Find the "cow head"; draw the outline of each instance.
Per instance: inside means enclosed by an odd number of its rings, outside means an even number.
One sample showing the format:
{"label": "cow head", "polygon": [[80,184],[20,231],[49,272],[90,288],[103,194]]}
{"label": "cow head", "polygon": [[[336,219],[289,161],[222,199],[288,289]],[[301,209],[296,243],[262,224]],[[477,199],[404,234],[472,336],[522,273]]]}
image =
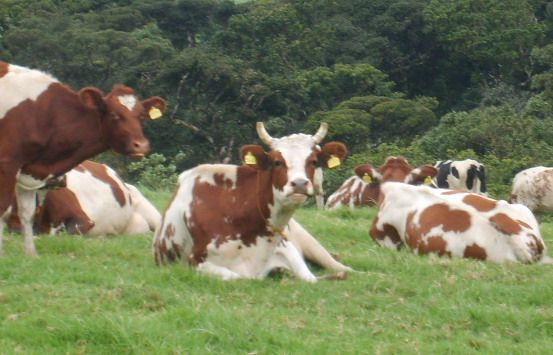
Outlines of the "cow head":
{"label": "cow head", "polygon": [[355,168],[355,174],[367,183],[381,183],[389,181],[402,182],[414,185],[426,184],[430,185],[432,179],[438,172],[436,168],[431,165],[423,165],[417,168],[412,167],[405,158],[401,157],[390,156],[386,160],[384,164],[377,169],[373,168],[370,164],[366,164],[360,165]]}
{"label": "cow head", "polygon": [[133,158],[141,158],[148,153],[150,148],[149,142],[145,137],[143,133],[143,123],[147,118],[154,119],[161,117],[162,112],[166,112],[166,103],[162,98],[155,96],[145,100],[141,101],[134,95],[133,89],[123,85],[115,85],[110,93],[105,98],[99,89],[91,87],[84,88],[79,91],[79,96],[82,103],[88,108],[97,111],[101,117],[100,122],[102,134],[106,144],[116,151],[120,153],[128,155]]}
{"label": "cow head", "polygon": [[338,166],[347,154],[347,149],[344,144],[337,142],[331,142],[319,147],[318,145],[327,133],[328,127],[326,123],[322,123],[315,135],[295,134],[280,138],[272,138],[265,129],[263,123],[258,122],[256,127],[260,139],[272,149],[267,153],[260,145],[246,145],[241,150],[241,156],[246,165],[262,171],[270,172],[271,180],[275,202],[285,206],[296,206],[304,202],[308,197],[314,194],[313,178],[316,169],[320,167],[327,167],[332,168]]}

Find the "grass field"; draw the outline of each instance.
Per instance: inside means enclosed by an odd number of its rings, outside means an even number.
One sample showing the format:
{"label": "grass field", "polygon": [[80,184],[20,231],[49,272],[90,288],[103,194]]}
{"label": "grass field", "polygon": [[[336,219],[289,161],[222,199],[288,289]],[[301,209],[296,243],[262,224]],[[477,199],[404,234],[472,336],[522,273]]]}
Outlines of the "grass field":
{"label": "grass field", "polygon": [[[553,334],[553,267],[541,265],[498,264],[415,256],[406,251],[396,252],[377,247],[367,233],[374,210],[319,211],[307,208],[298,212],[296,216],[330,251],[340,255],[342,262],[358,270],[343,281],[322,281],[316,284],[303,283],[286,274],[276,274],[265,280],[245,280],[226,282],[200,275],[181,265],[155,267],[150,248],[151,236],[119,236],[97,239],[70,236],[40,237],[37,242],[40,258],[23,257],[22,242],[20,235],[6,235],[5,256],[0,259],[0,354],[282,354],[387,354],[396,353],[447,354],[487,353],[500,354],[551,354]],[[553,222],[542,223],[542,232],[549,247],[553,247]],[[157,205],[163,207],[170,194],[149,193]],[[313,268],[321,276],[326,271]]]}

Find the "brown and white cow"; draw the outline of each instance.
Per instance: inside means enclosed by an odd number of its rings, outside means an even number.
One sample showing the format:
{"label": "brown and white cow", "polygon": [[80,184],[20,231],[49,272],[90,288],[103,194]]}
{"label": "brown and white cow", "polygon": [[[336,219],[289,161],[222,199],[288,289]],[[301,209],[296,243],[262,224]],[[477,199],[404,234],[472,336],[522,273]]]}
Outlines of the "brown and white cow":
{"label": "brown and white cow", "polygon": [[516,174],[513,181],[510,198],[510,202],[523,204],[529,208],[532,212],[540,212],[553,211],[553,168],[549,167],[538,166],[524,170]]}
{"label": "brown and white cow", "polygon": [[422,184],[430,184],[432,179],[437,173],[437,169],[430,165],[423,165],[417,168],[413,168],[405,158],[400,156],[389,156],[377,170],[369,164],[358,165],[355,169],[355,175],[349,178],[328,198],[326,206],[328,209],[332,209],[346,206],[351,208],[365,206],[371,206],[375,205],[378,199],[381,184],[388,181],[402,182],[413,185]]}
{"label": "brown and white cow", "polygon": [[259,145],[247,145],[241,148],[241,156],[245,164],[241,166],[219,164],[215,165],[200,165],[184,172],[179,176],[177,189],[162,218],[162,223],[156,231],[153,241],[156,264],[180,260],[194,267],[201,272],[220,277],[226,280],[242,278],[262,278],[275,268],[289,269],[297,278],[314,283],[317,279],[308,268],[299,250],[288,240],[284,231],[294,212],[308,197],[314,195],[313,178],[316,169],[320,166],[333,166],[347,155],[345,144],[331,141],[318,150],[317,145],[324,137],[327,123],[323,123],[315,135],[295,134],[280,138],[272,138],[266,131],[262,123],[258,121],[257,130],[260,137],[271,149],[268,153]]}
{"label": "brown and white cow", "polygon": [[90,161],[85,161],[65,174],[66,178],[66,187],[48,191],[40,207],[40,211],[36,221],[41,233],[55,234],[59,230],[63,229],[72,234],[83,234],[93,236],[115,234],[138,234],[147,233],[155,230],[161,221],[161,215],[157,210],[140,192],[136,187],[126,183],[115,171],[106,165]]}
{"label": "brown and white cow", "polygon": [[415,186],[393,182],[387,182],[381,186],[381,193],[378,204],[378,213],[374,219],[369,234],[379,244],[396,250],[405,245],[417,254],[435,254],[442,256],[471,258],[499,262],[551,262],[546,255],[546,247],[540,233],[538,223],[530,210],[523,205],[494,200],[477,194],[455,190],[438,189],[427,186]]}
{"label": "brown and white cow", "polygon": [[[144,156],[149,150],[149,141],[144,137],[142,127],[146,117],[157,118],[166,110],[166,101],[156,96],[143,101],[138,100],[131,88],[123,85],[115,85],[110,93],[106,96],[96,87],[87,87],[75,92],[50,75],[37,70],[0,62],[0,216],[5,214],[15,194],[22,223],[26,255],[37,255],[32,230],[36,190],[45,185],[45,181],[53,177],[62,175],[81,162],[111,148],[118,152],[137,158]],[[0,234],[0,254],[2,251],[2,239]]]}
{"label": "brown and white cow", "polygon": [[433,182],[434,186],[442,188],[468,191],[484,195],[487,195],[486,186],[486,175],[485,166],[477,161],[472,159],[466,159],[461,161],[445,160],[447,161],[439,161],[434,165],[438,170],[438,174],[434,177]]}

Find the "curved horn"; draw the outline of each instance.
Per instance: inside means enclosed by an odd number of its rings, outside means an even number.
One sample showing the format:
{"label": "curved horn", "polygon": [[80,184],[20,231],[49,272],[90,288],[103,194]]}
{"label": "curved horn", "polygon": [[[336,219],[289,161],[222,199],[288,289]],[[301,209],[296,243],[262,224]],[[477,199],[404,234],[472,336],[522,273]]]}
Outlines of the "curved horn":
{"label": "curved horn", "polygon": [[273,139],[268,133],[265,128],[263,123],[261,122],[257,122],[256,125],[256,129],[259,137],[266,145],[271,146],[272,141]]}
{"label": "curved horn", "polygon": [[320,143],[323,140],[327,133],[328,129],[328,125],[326,122],[322,122],[318,130],[314,136],[313,134],[313,139],[314,139],[316,144]]}

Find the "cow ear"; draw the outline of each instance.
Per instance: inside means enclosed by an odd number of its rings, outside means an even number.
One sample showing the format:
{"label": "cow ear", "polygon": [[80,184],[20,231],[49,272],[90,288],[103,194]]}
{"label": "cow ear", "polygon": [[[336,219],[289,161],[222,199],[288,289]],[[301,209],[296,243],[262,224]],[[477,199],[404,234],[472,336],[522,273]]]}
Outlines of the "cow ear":
{"label": "cow ear", "polygon": [[326,143],[318,153],[318,157],[320,164],[324,167],[333,168],[338,167],[347,156],[347,150],[346,146],[342,143],[338,142],[330,142]]}
{"label": "cow ear", "polygon": [[84,104],[84,106],[90,109],[95,109],[99,110],[103,112],[106,110],[106,104],[105,104],[102,91],[96,88],[92,87],[85,87],[78,92],[79,97],[80,101]]}
{"label": "cow ear", "polygon": [[356,175],[364,181],[364,182],[370,184],[368,183],[378,182],[382,180],[382,177],[380,173],[369,164],[358,165],[354,170]]}
{"label": "cow ear", "polygon": [[148,117],[152,120],[162,117],[162,113],[166,112],[167,108],[167,104],[165,100],[158,96],[153,97],[149,98],[142,101],[142,104],[148,114]]}
{"label": "cow ear", "polygon": [[242,162],[246,165],[250,167],[258,169],[265,170],[270,166],[269,162],[268,155],[261,146],[257,145],[246,145],[241,148],[240,155]]}
{"label": "cow ear", "polygon": [[423,165],[411,171],[412,180],[411,184],[419,184],[432,185],[432,179],[437,175],[438,171],[434,166],[430,165]]}

